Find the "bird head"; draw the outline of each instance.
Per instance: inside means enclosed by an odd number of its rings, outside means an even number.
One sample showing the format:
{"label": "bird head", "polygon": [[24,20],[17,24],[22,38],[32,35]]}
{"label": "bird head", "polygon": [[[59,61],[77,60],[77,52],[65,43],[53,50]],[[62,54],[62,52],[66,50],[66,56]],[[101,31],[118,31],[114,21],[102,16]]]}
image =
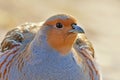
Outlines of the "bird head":
{"label": "bird head", "polygon": [[66,54],[71,50],[72,46],[75,41],[78,34],[79,33],[84,33],[83,29],[77,25],[77,22],[75,18],[69,15],[63,14],[58,14],[60,15],[56,15],[51,17],[47,19],[43,25],[42,29],[43,28],[47,28],[47,41],[50,46],[62,54]]}

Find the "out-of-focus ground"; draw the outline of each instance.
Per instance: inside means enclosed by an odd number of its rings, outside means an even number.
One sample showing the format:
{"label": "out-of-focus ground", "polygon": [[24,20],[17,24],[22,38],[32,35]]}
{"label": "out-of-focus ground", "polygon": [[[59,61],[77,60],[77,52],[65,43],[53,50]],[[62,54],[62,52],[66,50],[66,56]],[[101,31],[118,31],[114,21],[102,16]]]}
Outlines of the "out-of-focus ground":
{"label": "out-of-focus ground", "polygon": [[103,80],[120,80],[120,0],[0,0],[0,40],[4,39],[3,38],[3,37],[7,31],[15,27],[20,24],[27,22],[39,22],[44,20],[50,16],[54,14],[61,13],[66,13],[70,14],[74,16],[78,19],[79,24],[85,29],[86,33],[86,34],[93,44],[95,49],[97,61],[101,67],[103,78]]}

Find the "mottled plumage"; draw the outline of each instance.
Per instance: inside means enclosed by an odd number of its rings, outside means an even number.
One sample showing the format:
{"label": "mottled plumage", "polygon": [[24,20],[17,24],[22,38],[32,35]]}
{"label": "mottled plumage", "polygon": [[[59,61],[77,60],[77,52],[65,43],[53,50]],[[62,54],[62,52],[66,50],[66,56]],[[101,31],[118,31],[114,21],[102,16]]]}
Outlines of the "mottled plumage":
{"label": "mottled plumage", "polygon": [[[82,29],[78,27],[78,25],[76,28],[76,20],[72,17],[68,15],[62,14],[58,15],[56,15],[51,17],[44,22],[40,23],[28,23],[21,25],[14,29],[8,32],[5,37],[1,44],[0,55],[0,80],[101,80],[101,77],[94,56],[94,50],[91,43],[89,42],[84,33]],[[79,31],[74,31],[79,29]],[[61,24],[57,24],[58,23],[62,23]],[[59,25],[63,24],[62,25],[62,26]],[[57,29],[56,27],[58,25]]]}

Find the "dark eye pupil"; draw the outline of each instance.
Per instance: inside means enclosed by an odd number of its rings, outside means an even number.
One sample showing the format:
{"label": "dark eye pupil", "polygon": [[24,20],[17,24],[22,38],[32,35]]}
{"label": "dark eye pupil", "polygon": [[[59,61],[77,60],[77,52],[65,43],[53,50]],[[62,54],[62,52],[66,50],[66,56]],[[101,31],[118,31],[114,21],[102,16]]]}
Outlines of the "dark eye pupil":
{"label": "dark eye pupil", "polygon": [[71,25],[73,29],[75,29],[73,25],[77,25],[78,24],[74,23]]}
{"label": "dark eye pupil", "polygon": [[62,28],[64,26],[60,23],[56,23],[56,27],[58,28]]}

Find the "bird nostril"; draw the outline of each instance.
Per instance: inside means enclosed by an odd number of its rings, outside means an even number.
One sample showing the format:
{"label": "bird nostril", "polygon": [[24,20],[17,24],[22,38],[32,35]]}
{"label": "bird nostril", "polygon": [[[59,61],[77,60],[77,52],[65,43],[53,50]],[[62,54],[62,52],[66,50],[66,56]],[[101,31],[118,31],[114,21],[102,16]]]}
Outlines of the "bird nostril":
{"label": "bird nostril", "polygon": [[74,25],[73,27],[72,25],[72,29],[75,29]]}

